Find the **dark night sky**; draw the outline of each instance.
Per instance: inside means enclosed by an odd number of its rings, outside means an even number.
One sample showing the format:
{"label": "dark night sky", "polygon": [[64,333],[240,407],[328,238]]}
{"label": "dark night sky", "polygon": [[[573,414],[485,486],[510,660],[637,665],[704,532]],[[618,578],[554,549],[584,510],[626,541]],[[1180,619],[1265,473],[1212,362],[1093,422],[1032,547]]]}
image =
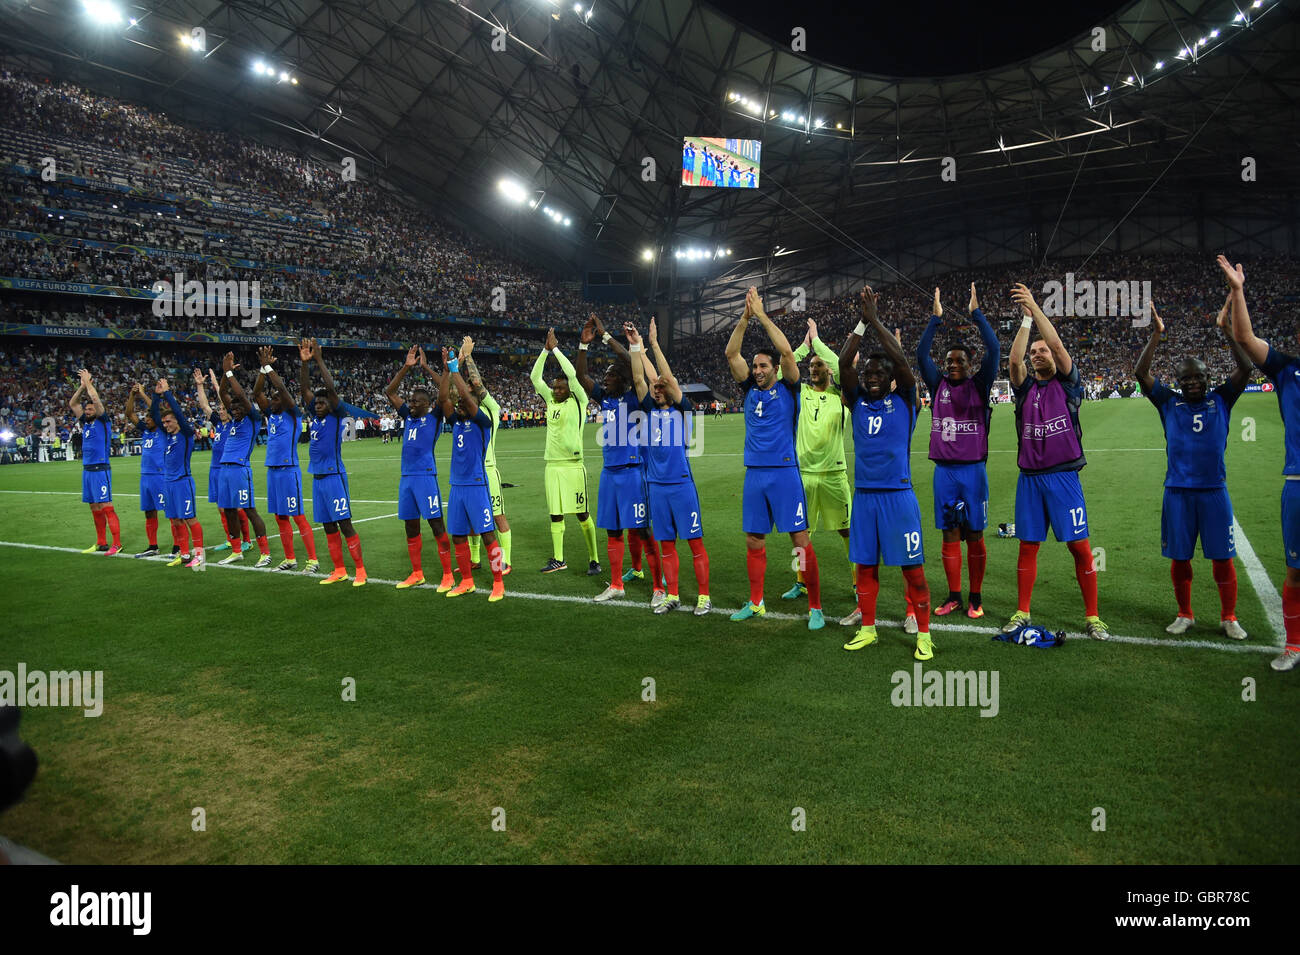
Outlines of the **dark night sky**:
{"label": "dark night sky", "polygon": [[741,0],[711,0],[713,5],[736,20],[779,43],[790,44],[792,27],[801,26],[807,30],[807,54],[834,65],[884,75],[938,76],[970,72],[1007,65],[1081,35],[1130,3],[1087,0],[1072,3],[1049,0],[975,0],[962,4],[911,2],[862,4],[846,0],[800,0],[796,3]]}

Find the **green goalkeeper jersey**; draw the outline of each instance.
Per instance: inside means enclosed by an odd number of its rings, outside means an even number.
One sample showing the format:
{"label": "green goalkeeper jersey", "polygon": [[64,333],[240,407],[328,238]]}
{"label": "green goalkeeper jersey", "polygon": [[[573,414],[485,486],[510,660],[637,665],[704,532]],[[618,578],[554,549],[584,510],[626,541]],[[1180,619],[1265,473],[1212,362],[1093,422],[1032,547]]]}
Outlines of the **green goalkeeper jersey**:
{"label": "green goalkeeper jersey", "polygon": [[[843,406],[838,381],[838,356],[818,338],[813,343],[813,351],[831,367],[831,382],[826,391],[818,391],[804,380],[801,384],[800,410],[796,436],[796,452],[800,469],[809,472],[825,472],[846,471],[846,457],[844,443],[844,428],[848,410]],[[801,345],[794,353],[795,361],[802,361],[808,354],[807,345]]]}
{"label": "green goalkeeper jersey", "polygon": [[501,414],[499,405],[492,397],[489,392],[485,392],[483,396],[479,401],[480,408],[490,416],[492,421],[491,431],[484,459],[484,468],[495,468],[497,464],[495,458],[495,444],[500,423]]}
{"label": "green goalkeeper jersey", "polygon": [[535,389],[547,404],[546,418],[547,438],[544,459],[548,462],[583,462],[583,425],[585,421],[588,398],[586,393],[578,382],[576,369],[557,347],[552,353],[568,379],[570,390],[570,397],[561,403],[555,400],[552,391],[543,378],[543,370],[549,353],[543,349],[534,365],[530,376]]}

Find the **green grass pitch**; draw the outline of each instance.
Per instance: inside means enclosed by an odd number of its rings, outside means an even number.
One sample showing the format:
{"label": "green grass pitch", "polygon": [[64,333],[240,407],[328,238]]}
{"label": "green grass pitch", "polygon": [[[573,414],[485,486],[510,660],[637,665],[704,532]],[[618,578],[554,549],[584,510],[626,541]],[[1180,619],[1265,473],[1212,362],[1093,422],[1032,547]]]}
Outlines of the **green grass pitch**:
{"label": "green grass pitch", "polygon": [[[61,861],[89,863],[670,862],[1295,863],[1298,840],[1282,822],[1299,810],[1300,770],[1289,735],[1300,717],[1300,681],[1267,668],[1278,636],[1239,556],[1240,617],[1251,638],[1235,646],[1217,633],[1218,601],[1206,561],[1195,561],[1197,627],[1183,640],[1163,633],[1175,612],[1167,563],[1158,552],[1163,443],[1156,412],[1145,400],[1091,402],[1082,410],[1089,465],[1083,473],[1094,546],[1105,549],[1100,611],[1115,633],[1140,642],[1072,640],[1050,651],[992,643],[988,632],[1014,611],[1016,542],[989,536],[983,632],[946,617],[929,669],[999,671],[999,713],[984,719],[975,708],[893,707],[891,673],[913,670],[912,641],[900,630],[901,575],[882,569],[882,644],[851,655],[840,648],[850,632],[833,621],[852,608],[850,567],[834,534],[816,533],[828,627],[811,634],[779,596],[790,585],[788,538],[769,538],[767,605],[792,616],[731,624],[724,614],[652,616],[645,582],[631,583],[625,606],[586,604],[605,582],[585,576],[585,548],[572,521],[566,538],[570,572],[540,576],[550,546],[541,480],[542,430],[503,432],[498,442],[516,565],[504,603],[446,599],[427,589],[397,593],[390,583],[322,588],[314,580],[212,566],[204,576],[154,562],[75,555],[94,538],[76,463],[0,467],[0,561],[6,598],[0,670],[103,670],[106,700],[98,719],[67,708],[27,708],[22,726],[42,765],[25,801],[0,819],[3,834]],[[1279,525],[1283,433],[1273,396],[1247,395],[1236,406],[1228,452],[1229,481],[1240,526],[1278,591],[1285,573]],[[735,609],[747,595],[740,518],[742,421],[706,421],[702,456],[692,460],[700,491],[716,607]],[[410,569],[395,505],[399,449],[370,440],[344,448],[367,567],[373,578],[401,580]],[[1083,612],[1068,551],[1051,541],[1041,551],[1034,619],[1054,629],[1080,630]],[[1015,475],[1012,411],[1000,405],[993,416],[990,522],[1012,520]],[[113,462],[126,553],[143,548],[136,459]],[[911,458],[924,517],[932,522],[924,414]],[[927,574],[935,597],[945,592],[937,532],[926,526]],[[220,537],[214,505],[199,508],[209,544]],[[684,545],[682,599],[693,606],[696,588]],[[593,501],[600,454],[588,427]],[[196,484],[206,487],[207,454],[195,454]],[[356,680],[356,702],[342,701],[343,679]],[[207,831],[192,831],[194,808],[204,808]],[[644,677],[655,680],[655,702],[642,701]],[[1255,701],[1242,700],[1246,677],[1257,682]],[[505,810],[505,831],[492,828],[494,808]],[[448,446],[438,445],[444,492]],[[792,827],[796,807],[807,816],[804,832]],[[426,533],[425,567],[437,565]]]}

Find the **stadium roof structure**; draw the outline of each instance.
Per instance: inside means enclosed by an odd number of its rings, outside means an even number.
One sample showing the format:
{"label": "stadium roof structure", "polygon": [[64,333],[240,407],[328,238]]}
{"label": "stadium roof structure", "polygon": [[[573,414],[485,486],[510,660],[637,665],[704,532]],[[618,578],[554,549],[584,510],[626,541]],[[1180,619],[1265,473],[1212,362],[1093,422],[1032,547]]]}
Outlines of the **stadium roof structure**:
{"label": "stadium roof structure", "polygon": [[[492,5],[465,0],[120,0],[121,21],[112,23],[111,0],[35,0],[0,6],[0,49],[5,67],[39,70],[163,109],[180,121],[227,125],[253,136],[346,156],[475,231],[505,239],[512,252],[569,275],[596,264],[644,267],[642,289],[655,297],[726,306],[751,282],[773,287],[795,274],[826,294],[869,276],[939,272],[970,265],[1162,244],[1198,249],[1221,238],[1297,251],[1300,22],[1297,0],[1136,0],[1102,22],[1104,50],[1091,32],[999,70],[939,78],[890,78],[839,68],[768,40],[700,0],[503,0]],[[758,190],[679,187],[681,143],[684,134],[762,140],[761,186]],[[496,189],[503,177],[521,184],[527,201],[511,206]],[[678,261],[673,251],[688,246],[733,254]],[[548,205],[573,222],[567,228],[539,214]],[[1242,180],[1246,157],[1254,161],[1254,181]],[[203,48],[188,37],[205,30]]]}

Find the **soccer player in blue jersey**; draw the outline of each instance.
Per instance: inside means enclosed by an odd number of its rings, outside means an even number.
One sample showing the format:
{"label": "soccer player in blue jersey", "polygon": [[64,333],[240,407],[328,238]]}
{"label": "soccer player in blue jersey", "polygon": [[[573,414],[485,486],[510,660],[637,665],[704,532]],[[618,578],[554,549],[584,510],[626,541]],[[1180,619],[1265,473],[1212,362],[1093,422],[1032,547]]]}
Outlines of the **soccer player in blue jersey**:
{"label": "soccer player in blue jersey", "polygon": [[[724,350],[734,379],[744,387],[745,438],[742,525],[746,537],[750,601],[730,618],[738,622],[766,613],[763,595],[766,560],[765,538],[775,527],[778,532],[788,533],[805,579],[809,605],[809,630],[824,628],[817,558],[808,533],[807,507],[795,447],[796,427],[799,409],[799,368],[787,338],[765,313],[756,288],[748,289],[744,311]],[[750,317],[758,318],[772,345],[756,349],[751,365],[740,353]]]}
{"label": "soccer player in blue jersey", "polygon": [[[319,568],[312,528],[304,513],[301,473],[297,447],[300,434],[302,417],[295,399],[274,368],[276,358],[271,347],[264,346],[258,349],[259,373],[254,386],[253,399],[267,420],[267,442],[266,455],[268,512],[276,519],[285,559],[273,569],[277,571],[294,570],[297,566],[294,544],[294,523],[298,529],[308,556],[304,574],[314,574]],[[268,381],[271,387],[270,397],[265,393]]]}
{"label": "soccer player in blue jersey", "polygon": [[[868,285],[860,294],[861,320],[838,355],[842,402],[851,412],[855,451],[855,494],[851,510],[850,559],[857,567],[857,591],[861,625],[853,640],[843,646],[845,650],[856,651],[878,642],[875,620],[879,583],[878,564],[901,567],[918,630],[914,658],[925,661],[933,658],[933,644],[929,631],[929,589],[924,573],[921,515],[910,474],[910,442],[917,421],[916,380],[899,342],[880,321],[877,310],[878,296]],[[869,327],[883,348],[868,355],[858,371],[853,367],[860,341]]]}
{"label": "soccer player in blue jersey", "polygon": [[[223,377],[219,382],[221,400],[231,414],[231,422],[224,439],[218,488],[218,506],[225,512],[227,528],[238,526],[242,509],[255,533],[260,555],[255,567],[269,567],[271,558],[265,525],[257,509],[251,462],[251,453],[261,416],[260,410],[248,397],[235,374],[238,367],[232,352],[227,352],[222,361]],[[225,565],[243,561],[242,541],[231,533],[228,539],[232,552],[218,563]]]}
{"label": "soccer player in blue jersey", "polygon": [[[452,421],[450,493],[448,501],[447,525],[452,535],[462,582],[445,593],[450,599],[476,591],[468,542],[469,535],[481,536],[488,555],[493,581],[489,602],[496,602],[504,597],[503,574],[504,562],[492,512],[485,459],[492,432],[492,419],[480,407],[469,386],[459,372],[458,352],[448,348],[444,356],[444,371],[440,382],[439,393],[442,415]],[[453,387],[458,397],[453,401],[451,396]]]}
{"label": "soccer player in blue jersey", "polygon": [[1226,278],[1232,303],[1231,327],[1234,337],[1248,356],[1274,384],[1284,425],[1284,486],[1282,494],[1282,530],[1287,569],[1282,596],[1282,606],[1286,643],[1284,651],[1269,664],[1276,671],[1288,671],[1300,664],[1300,358],[1277,350],[1267,341],[1254,334],[1244,295],[1245,276],[1241,264],[1232,265],[1224,255],[1218,255],[1217,261]]}
{"label": "soccer player in blue jersey", "polygon": [[[208,371],[212,387],[213,395],[217,397],[217,405],[214,409],[208,399],[202,373],[195,368],[194,375],[199,405],[212,429],[212,438],[208,477],[208,502],[218,506],[218,512],[223,531],[223,540],[209,550],[213,553],[231,549],[227,540],[233,536],[233,531],[228,525],[226,513],[219,505],[222,455],[225,445],[225,438],[230,429],[232,421],[223,392],[214,371],[210,367]],[[242,548],[250,545],[249,526],[247,518],[242,509],[238,512]]]}
{"label": "soccer player in blue jersey", "polygon": [[931,395],[932,421],[928,455],[935,465],[933,492],[935,525],[942,533],[942,561],[948,585],[948,598],[932,611],[938,616],[961,611],[962,541],[966,543],[970,577],[969,607],[965,610],[969,618],[983,617],[982,588],[987,555],[983,532],[987,524],[988,481],[986,467],[988,452],[988,431],[992,412],[990,393],[999,368],[1000,348],[996,333],[979,307],[974,282],[970,289],[969,312],[979,331],[984,354],[979,369],[972,373],[971,349],[958,341],[945,345],[943,375],[931,356],[931,346],[942,321],[943,310],[938,287],[935,291],[932,316],[917,346],[918,369]]}
{"label": "soccer player in blue jersey", "polygon": [[129,391],[125,411],[128,422],[141,431],[141,468],[139,494],[139,506],[146,519],[147,549],[134,555],[138,559],[157,555],[158,512],[165,509],[165,501],[163,464],[165,435],[152,416],[147,411],[142,423],[136,408],[137,400],[148,409],[150,403],[141,385],[135,382]]}
{"label": "soccer player in blue jersey", "polygon": [[398,518],[404,522],[412,573],[397,585],[397,589],[406,589],[423,584],[421,518],[427,521],[434,535],[442,571],[438,592],[445,593],[455,586],[451,563],[451,547],[443,519],[442,504],[434,451],[445,417],[443,400],[434,404],[428,387],[416,387],[407,402],[398,393],[405,377],[418,364],[429,377],[433,377],[422,348],[412,345],[404,362],[386,389],[387,398],[402,420],[401,472],[398,491]]}
{"label": "soccer player in blue jersey", "polygon": [[1190,356],[1179,362],[1175,372],[1180,391],[1171,390],[1152,375],[1150,367],[1165,326],[1153,303],[1149,303],[1152,333],[1138,360],[1134,373],[1144,393],[1159,411],[1166,439],[1167,467],[1162,506],[1162,552],[1171,562],[1171,573],[1179,614],[1165,630],[1176,635],[1185,633],[1196,623],[1191,605],[1194,546],[1199,535],[1203,555],[1211,561],[1221,603],[1220,627],[1230,638],[1242,640],[1248,636],[1236,618],[1237,581],[1234,564],[1233,511],[1226,484],[1225,454],[1232,407],[1248,383],[1252,363],[1225,325],[1232,298],[1227,299],[1215,322],[1227,335],[1237,367],[1225,383],[1211,391],[1205,362]]}
{"label": "soccer player in blue jersey", "polygon": [[706,615],[711,609],[708,555],[703,543],[702,510],[687,456],[694,406],[684,395],[658,345],[656,323],[652,317],[649,327],[649,339],[657,369],[644,364],[640,335],[630,323],[625,326],[635,390],[643,413],[648,414],[648,441],[645,451],[650,517],[655,538],[663,549],[661,560],[666,587],[666,598],[651,609],[657,614],[667,613],[679,608],[679,559],[676,547],[676,539],[686,540],[691,548],[698,592],[695,615]]}
{"label": "soccer player in blue jersey", "polygon": [[[80,385],[69,401],[71,411],[81,424],[83,437],[82,450],[83,475],[82,500],[90,505],[97,536],[97,543],[81,553],[102,553],[114,557],[121,549],[119,520],[112,503],[112,480],[110,460],[112,429],[110,420],[87,369],[79,369]],[[106,529],[111,532],[112,546],[107,543]],[[84,392],[88,400],[83,404],[80,400]]]}
{"label": "soccer player in blue jersey", "polygon": [[[367,578],[359,535],[352,524],[347,475],[341,456],[344,408],[323,358],[320,345],[316,340],[303,338],[298,346],[301,363],[299,379],[302,406],[310,410],[308,426],[310,438],[309,467],[313,477],[313,519],[324,526],[333,570],[320,584],[327,585],[348,580],[343,553],[344,538],[355,566],[354,587],[365,585]],[[322,379],[322,387],[317,393],[310,388],[313,362]]]}
{"label": "soccer player in blue jersey", "polygon": [[202,529],[197,516],[197,498],[191,471],[191,458],[194,446],[194,430],[170,388],[168,380],[164,378],[155,383],[151,414],[153,418],[161,423],[166,434],[164,456],[164,474],[166,481],[164,491],[165,513],[171,524],[174,539],[179,547],[179,555],[168,566],[180,564],[196,572],[206,571]]}
{"label": "soccer player in blue jersey", "polygon": [[[656,608],[665,599],[658,551],[650,530],[644,463],[643,430],[633,427],[633,413],[639,408],[639,400],[632,389],[631,364],[634,359],[604,328],[597,316],[591,315],[582,331],[576,365],[578,380],[591,399],[600,405],[601,427],[597,439],[602,448],[603,464],[598,490],[597,527],[606,531],[611,573],[611,584],[594,598],[597,603],[624,597],[624,530],[630,530],[632,539],[640,545],[634,554],[633,575],[640,570],[640,550],[644,549],[649,564],[653,586],[651,606]],[[613,349],[618,358],[606,370],[601,383],[594,383],[587,371],[587,348],[597,335]]]}

